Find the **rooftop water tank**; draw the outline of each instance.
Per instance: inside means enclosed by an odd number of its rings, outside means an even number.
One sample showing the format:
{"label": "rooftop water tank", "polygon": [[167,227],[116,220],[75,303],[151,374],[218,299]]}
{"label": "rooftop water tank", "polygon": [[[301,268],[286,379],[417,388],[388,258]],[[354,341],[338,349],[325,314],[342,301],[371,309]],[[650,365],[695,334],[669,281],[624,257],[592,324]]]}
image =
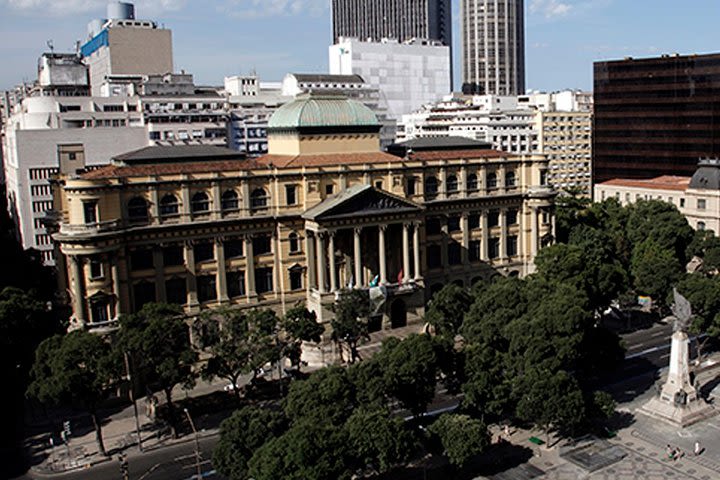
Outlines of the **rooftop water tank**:
{"label": "rooftop water tank", "polygon": [[107,14],[109,19],[116,20],[135,20],[135,9],[134,4],[123,2],[110,2],[107,7]]}

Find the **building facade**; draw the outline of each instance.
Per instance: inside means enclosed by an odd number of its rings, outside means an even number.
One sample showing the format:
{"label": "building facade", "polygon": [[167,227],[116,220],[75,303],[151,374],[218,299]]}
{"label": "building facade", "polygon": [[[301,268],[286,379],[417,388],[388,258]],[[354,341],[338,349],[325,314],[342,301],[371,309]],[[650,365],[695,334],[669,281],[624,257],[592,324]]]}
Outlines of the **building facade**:
{"label": "building facade", "polygon": [[539,151],[546,155],[549,165],[548,182],[559,191],[571,192],[589,197],[592,193],[591,178],[592,143],[592,111],[548,111],[536,113],[536,117],[539,142]]}
{"label": "building facade", "polygon": [[613,179],[594,185],[594,194],[596,199],[601,201],[610,198],[615,198],[624,206],[643,200],[661,200],[675,205],[686,218],[691,227],[697,230],[711,230],[717,235],[720,231],[720,160],[716,158],[700,159],[692,177],[688,176],[680,176],[666,175],[650,179]]}
{"label": "building facade", "polygon": [[524,0],[461,0],[462,70],[463,91],[467,93],[501,95],[516,95],[525,93],[525,45],[524,22]]}
{"label": "building facade", "polygon": [[448,46],[452,45],[451,0],[415,0],[411,2],[400,0],[332,0],[333,43],[338,43],[340,37],[350,37],[378,42],[384,39],[396,39],[402,42],[416,38],[437,40]]}
{"label": "building facade", "polygon": [[660,57],[599,62],[594,63],[594,85],[595,105],[593,151],[593,181],[598,184],[614,178],[652,178],[664,175],[690,176],[694,173],[698,158],[720,155],[720,54],[706,55],[664,55]]}
{"label": "building facade", "polygon": [[419,321],[432,293],[451,281],[466,286],[493,273],[525,275],[533,270],[533,259],[540,247],[553,241],[553,191],[544,185],[547,167],[543,157],[509,155],[479,145],[453,145],[449,148],[419,148],[394,155],[379,150],[379,125],[373,113],[362,104],[339,97],[304,96],[279,108],[269,123],[270,154],[256,159],[244,159],[236,152],[198,147],[156,147],[116,157],[113,165],[60,179],[56,187],[58,228],[55,238],[62,257],[61,273],[71,295],[74,325],[92,328],[112,327],[119,314],[134,312],[151,300],[181,304],[190,315],[223,305],[274,308],[281,312],[301,301],[325,324],[332,316],[331,306],[341,288],[365,289],[377,302],[372,328],[392,328]]}
{"label": "building facade", "polygon": [[411,113],[426,104],[435,102],[452,91],[451,74],[451,48],[435,41],[417,40],[402,43],[392,40],[377,42],[370,42],[349,38],[340,38],[337,43],[329,48],[329,59],[330,73],[340,75],[358,75],[370,86],[378,89],[385,101],[389,118],[398,119],[404,114]]}

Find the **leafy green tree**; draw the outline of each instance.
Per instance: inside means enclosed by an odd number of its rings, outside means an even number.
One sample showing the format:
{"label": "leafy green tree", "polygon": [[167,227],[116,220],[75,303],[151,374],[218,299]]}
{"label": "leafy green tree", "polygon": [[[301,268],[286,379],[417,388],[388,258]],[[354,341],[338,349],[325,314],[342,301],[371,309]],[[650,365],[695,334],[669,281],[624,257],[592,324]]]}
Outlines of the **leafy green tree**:
{"label": "leafy green tree", "polygon": [[480,417],[482,421],[500,419],[511,413],[514,406],[512,395],[512,388],[504,365],[508,357],[505,353],[499,351],[493,348],[472,344],[465,347],[465,372],[466,380],[462,387],[463,395],[463,407]]}
{"label": "leafy green tree", "polygon": [[483,452],[489,443],[489,436],[486,426],[480,420],[474,419],[466,415],[446,413],[440,416],[429,428],[430,432],[439,439],[444,454],[452,465],[459,468],[465,465],[469,460]]}
{"label": "leafy green tree", "polygon": [[346,372],[355,389],[358,404],[366,407],[380,409],[388,405],[387,390],[384,377],[384,366],[379,357],[377,355],[365,361],[350,365]]}
{"label": "leafy green tree", "polygon": [[315,313],[310,311],[301,304],[299,304],[287,311],[283,318],[283,328],[287,336],[286,355],[290,360],[292,365],[300,368],[301,362],[302,346],[302,342],[312,342],[317,344],[321,342],[325,328],[317,322],[317,317]]}
{"label": "leafy green tree", "polygon": [[626,232],[629,240],[635,249],[641,244],[649,240],[655,243],[659,249],[671,252],[671,256],[683,267],[687,262],[686,255],[688,246],[692,243],[694,234],[685,217],[679,212],[675,206],[667,202],[657,200],[641,201],[627,207],[629,212]]}
{"label": "leafy green tree", "polygon": [[118,334],[117,348],[132,355],[134,363],[146,381],[164,392],[166,399],[170,426],[174,437],[178,437],[177,424],[177,416],[172,398],[172,390],[177,385],[181,385],[185,388],[190,388],[194,385],[196,374],[193,368],[199,356],[190,343],[188,326],[185,321],[180,307],[166,304],[148,303],[139,312],[121,318],[121,327]]}
{"label": "leafy green tree", "polygon": [[315,372],[307,379],[291,383],[288,394],[284,401],[284,410],[288,418],[295,422],[306,420],[314,422],[328,422],[336,426],[341,426],[357,406],[357,400],[355,388],[349,377],[347,370],[340,367],[328,367]]}
{"label": "leafy green tree", "polygon": [[571,230],[578,224],[578,217],[587,207],[590,203],[590,200],[574,192],[568,194],[559,196],[556,201],[556,235],[559,242],[567,243]]}
{"label": "leafy green tree", "polygon": [[[677,290],[691,303],[693,315],[689,330],[696,335],[707,334],[708,336],[697,341],[697,355],[700,360],[707,342],[710,338],[720,338],[720,280],[716,277],[708,277],[699,273],[693,274],[685,274],[677,284]],[[668,303],[672,303],[671,295],[668,295]]]}
{"label": "leafy green tree", "polygon": [[107,395],[109,389],[119,376],[116,364],[107,343],[100,337],[81,330],[77,330],[64,336],[57,335],[42,342],[36,351],[36,360],[31,373],[33,380],[28,390],[28,394],[42,402],[49,402],[57,404],[66,402],[74,406],[85,409],[91,416],[95,430],[98,450],[102,455],[107,455],[103,442],[101,421],[98,414],[98,408]]}
{"label": "leafy green tree", "polygon": [[346,345],[350,352],[350,358],[349,360],[351,364],[358,360],[362,360],[358,350],[358,346],[361,341],[369,339],[368,325],[370,313],[370,304],[367,291],[359,290],[346,290],[341,293],[338,299],[332,307],[336,317],[331,321],[333,340],[340,345]]}
{"label": "leafy green tree", "polygon": [[295,424],[285,433],[279,437],[271,439],[255,451],[249,462],[249,472],[252,479],[259,480],[348,480],[354,472],[348,453],[348,440],[344,429],[335,426],[327,422],[302,421]]}
{"label": "leafy green tree", "polygon": [[590,419],[597,422],[605,421],[611,418],[614,414],[617,405],[613,398],[609,393],[602,391],[594,391],[589,401],[585,401],[588,406],[587,410],[587,414]]}
{"label": "leafy green tree", "polygon": [[464,320],[460,333],[467,343],[476,343],[480,345],[490,345],[501,351],[506,351],[509,346],[505,330],[512,321],[524,315],[528,308],[528,304],[525,295],[525,281],[515,278],[502,277],[489,284],[485,288],[477,290],[475,299]]}
{"label": "leafy green tree", "polygon": [[283,434],[287,428],[287,422],[282,413],[270,409],[248,406],[234,412],[233,415],[223,421],[220,427],[220,439],[213,452],[213,464],[220,473],[231,480],[244,480],[249,478],[248,463],[255,451],[270,440]]}
{"label": "leafy green tree", "polygon": [[472,303],[472,298],[469,292],[463,288],[451,283],[447,285],[434,295],[431,300],[425,316],[427,322],[431,324],[435,329],[436,333],[453,339],[460,329],[465,315]]}
{"label": "leafy green tree", "polygon": [[533,369],[526,372],[524,376],[517,379],[515,396],[519,399],[516,408],[516,415],[521,419],[532,424],[546,433],[548,444],[550,430],[554,428],[561,432],[574,432],[582,423],[585,417],[585,404],[582,392],[576,380],[565,371],[560,371],[553,373],[546,370]]}
{"label": "leafy green tree", "polygon": [[655,301],[662,305],[674,286],[683,274],[683,268],[673,250],[669,250],[650,238],[635,245],[632,256],[631,269],[636,292],[651,296]]}
{"label": "leafy green tree", "polygon": [[392,415],[387,410],[379,409],[358,408],[347,421],[344,427],[348,441],[349,454],[355,459],[356,465],[360,468],[369,466],[377,473],[384,473],[390,471],[393,467],[403,464],[413,455],[417,448],[417,443],[411,432],[406,428],[405,423],[401,418]]}

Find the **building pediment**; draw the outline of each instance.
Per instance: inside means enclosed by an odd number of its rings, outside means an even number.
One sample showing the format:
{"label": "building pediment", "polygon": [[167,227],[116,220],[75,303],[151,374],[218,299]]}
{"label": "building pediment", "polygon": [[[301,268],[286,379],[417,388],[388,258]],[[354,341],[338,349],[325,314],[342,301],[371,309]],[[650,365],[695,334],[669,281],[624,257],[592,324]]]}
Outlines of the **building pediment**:
{"label": "building pediment", "polygon": [[369,185],[357,185],[344,190],[336,195],[307,210],[303,215],[305,220],[320,221],[337,220],[347,218],[373,216],[388,214],[412,214],[421,212],[423,208],[417,204]]}

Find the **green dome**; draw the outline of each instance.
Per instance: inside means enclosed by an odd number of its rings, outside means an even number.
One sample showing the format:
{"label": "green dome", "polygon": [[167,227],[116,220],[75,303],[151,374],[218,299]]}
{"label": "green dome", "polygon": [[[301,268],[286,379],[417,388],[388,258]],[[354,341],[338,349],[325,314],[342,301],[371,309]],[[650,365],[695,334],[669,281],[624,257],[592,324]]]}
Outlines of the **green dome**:
{"label": "green dome", "polygon": [[268,129],[275,130],[294,130],[306,128],[341,127],[380,127],[379,122],[374,112],[361,103],[341,96],[330,96],[304,95],[280,107],[271,117],[268,124]]}

